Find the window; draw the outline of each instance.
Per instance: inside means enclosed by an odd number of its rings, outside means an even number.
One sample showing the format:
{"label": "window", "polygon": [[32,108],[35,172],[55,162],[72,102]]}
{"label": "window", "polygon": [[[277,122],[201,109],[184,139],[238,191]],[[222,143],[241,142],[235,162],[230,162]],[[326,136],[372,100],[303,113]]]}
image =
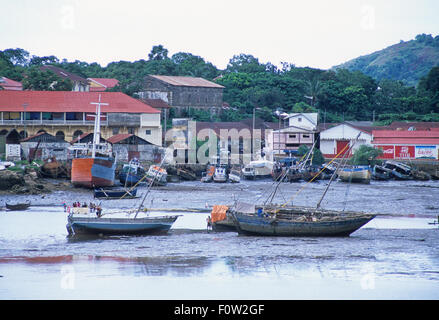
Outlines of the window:
{"label": "window", "polygon": [[305,138],[310,138],[310,135],[308,134],[303,134],[302,137]]}
{"label": "window", "polygon": [[145,130],[145,135],[151,135],[151,131],[152,130],[149,129]]}
{"label": "window", "polygon": [[118,127],[114,127],[112,130],[113,135],[118,134],[119,134],[119,132],[120,128]]}
{"label": "window", "polygon": [[296,138],[296,134],[289,134],[289,138]]}
{"label": "window", "polygon": [[65,139],[65,135],[63,131],[60,131],[56,132],[56,139],[59,140],[63,140]]}
{"label": "window", "polygon": [[302,118],[300,116],[298,119],[298,122],[302,122]]}
{"label": "window", "polygon": [[129,127],[128,129],[127,127],[128,133],[129,134],[134,134],[135,132],[135,128]]}

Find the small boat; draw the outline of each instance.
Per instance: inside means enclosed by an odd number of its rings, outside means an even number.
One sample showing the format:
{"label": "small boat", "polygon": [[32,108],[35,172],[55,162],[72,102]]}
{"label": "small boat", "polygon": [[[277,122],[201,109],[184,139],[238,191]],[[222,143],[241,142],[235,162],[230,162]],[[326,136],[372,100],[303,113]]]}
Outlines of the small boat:
{"label": "small boat", "polygon": [[300,170],[300,174],[302,175],[303,180],[308,181],[315,181],[320,179],[320,174],[319,176],[320,169],[318,166],[312,165],[310,165],[305,167]]}
{"label": "small boat", "polygon": [[215,172],[215,166],[211,165],[210,164],[207,168],[206,172],[203,172],[202,175],[201,182],[208,183],[213,181],[213,176]]}
{"label": "small boat", "polygon": [[18,211],[25,210],[30,207],[31,203],[30,201],[27,201],[23,203],[18,203],[14,204],[10,203],[6,203],[6,208],[9,210],[14,211]]}
{"label": "small boat", "polygon": [[145,169],[143,168],[138,160],[134,158],[128,164],[124,164],[120,173],[119,174],[119,178],[120,182],[126,186],[133,186],[137,184],[138,182],[142,180],[146,173]]}
{"label": "small boat", "polygon": [[164,216],[135,218],[117,217],[113,217],[109,218],[100,216],[99,218],[96,214],[87,213],[82,210],[77,212],[73,209],[89,209],[87,208],[73,208],[69,214],[66,227],[69,234],[71,236],[79,234],[110,235],[138,235],[161,234],[166,234],[172,226],[179,216],[180,215]]}
{"label": "small boat", "polygon": [[352,167],[348,167],[342,168],[337,170],[338,178],[339,176],[340,180],[345,182],[364,183],[369,184],[370,182],[371,177],[371,173],[369,169],[369,166],[354,166]]}
{"label": "small boat", "polygon": [[183,180],[192,181],[197,180],[196,174],[189,170],[180,168],[177,168],[177,170],[176,174]]}
{"label": "small boat", "polygon": [[94,196],[95,198],[104,199],[131,199],[136,198],[137,190],[137,188],[131,189],[133,190],[121,188],[107,189],[99,188],[95,188],[94,191]]}
{"label": "small boat", "polygon": [[45,176],[52,178],[57,178],[63,176],[67,176],[66,168],[64,166],[61,162],[57,161],[56,157],[52,157],[47,159],[46,159],[44,163],[40,168],[40,172]]}
{"label": "small boat", "polygon": [[330,179],[332,175],[336,174],[336,169],[334,166],[330,165],[323,165],[319,168],[321,172],[320,175],[321,180],[326,180]]}
{"label": "small boat", "polygon": [[412,169],[411,174],[414,180],[427,181],[431,179],[431,175],[423,171],[419,170],[413,170]]}
{"label": "small boat", "polygon": [[392,170],[391,172],[393,177],[397,180],[412,180],[413,178],[411,174],[411,167],[402,163],[397,162],[393,161],[386,161],[384,165],[383,166],[384,168]]}
{"label": "small boat", "polygon": [[392,170],[382,167],[384,166],[375,165],[372,170],[371,177],[375,180],[379,180],[383,181],[390,180],[392,177]]}
{"label": "small boat", "polygon": [[255,160],[257,161],[252,161],[248,164],[242,169],[242,173],[245,179],[247,179],[254,180],[254,179],[270,177],[272,174],[274,163],[270,161],[266,160]]}
{"label": "small boat", "polygon": [[240,182],[240,178],[239,171],[233,170],[231,170],[228,176],[229,181],[232,183],[238,183]]}
{"label": "small boat", "polygon": [[167,183],[167,171],[163,168],[160,167],[156,165],[152,165],[149,169],[146,174],[146,179],[148,183],[154,186],[165,186]]}
{"label": "small boat", "polygon": [[293,167],[294,166],[290,167],[287,173],[287,179],[290,183],[293,182],[297,182],[301,180],[302,180],[303,176],[302,172],[295,166]]}
{"label": "small boat", "polygon": [[228,232],[232,231],[236,232],[236,225],[233,219],[233,218],[228,212],[229,207],[224,205],[215,205],[212,209],[210,217],[210,220],[212,224],[212,229],[213,231],[222,232]]}
{"label": "small boat", "polygon": [[241,209],[233,208],[229,211],[235,222],[238,233],[246,235],[279,236],[296,237],[296,236],[327,237],[343,237],[348,236],[373,219],[377,215],[355,212],[341,212],[330,210],[326,210],[308,207],[301,207],[293,206],[287,207],[275,206],[259,207],[249,204],[241,204]]}
{"label": "small boat", "polygon": [[224,166],[217,166],[215,169],[215,171],[213,177],[213,181],[218,183],[222,183],[227,182],[228,176],[227,178],[226,167]]}

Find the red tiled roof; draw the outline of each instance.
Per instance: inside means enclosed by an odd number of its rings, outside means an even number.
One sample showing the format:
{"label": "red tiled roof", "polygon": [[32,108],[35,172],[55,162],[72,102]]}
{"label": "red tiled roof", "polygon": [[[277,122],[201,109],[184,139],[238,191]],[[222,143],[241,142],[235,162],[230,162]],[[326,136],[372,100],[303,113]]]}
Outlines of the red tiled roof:
{"label": "red tiled roof", "polygon": [[107,141],[113,144],[117,143],[130,137],[134,135],[132,134],[117,134],[107,139]]}
{"label": "red tiled roof", "polygon": [[179,86],[200,87],[221,88],[225,88],[224,87],[220,85],[202,78],[197,77],[177,76],[152,75],[149,76],[154,78],[175,86]]}
{"label": "red tiled roof", "polygon": [[6,90],[22,90],[22,83],[17,81],[12,80],[5,77],[0,77],[0,87],[2,87]]}
{"label": "red tiled roof", "polygon": [[389,127],[392,129],[399,129],[406,130],[412,127],[413,128],[417,130],[430,130],[433,128],[439,128],[439,122],[409,122],[395,121],[397,122],[392,122]]}
{"label": "red tiled roof", "polygon": [[439,144],[439,131],[411,131],[389,130],[381,130],[377,131],[373,130],[373,144]]}
{"label": "red tiled roof", "polygon": [[0,91],[0,111],[20,112],[24,110],[23,104],[27,104],[26,108],[26,112],[90,112],[94,113],[97,106],[90,103],[97,102],[101,94],[101,102],[110,104],[101,106],[101,112],[106,113],[148,113],[155,114],[161,112],[155,109],[143,102],[120,92],[84,92],[62,91],[6,91]]}

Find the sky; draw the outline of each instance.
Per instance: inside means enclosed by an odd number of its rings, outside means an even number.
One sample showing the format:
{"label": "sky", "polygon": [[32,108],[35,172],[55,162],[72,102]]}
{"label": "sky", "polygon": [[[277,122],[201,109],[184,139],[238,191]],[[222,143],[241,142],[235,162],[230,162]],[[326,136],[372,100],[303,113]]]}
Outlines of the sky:
{"label": "sky", "polygon": [[200,57],[223,70],[232,57],[241,53],[253,55],[262,63],[270,62],[278,66],[284,61],[300,67],[308,67],[327,69],[362,55],[368,54],[399,42],[414,39],[417,34],[426,33],[435,36],[439,34],[439,0],[309,0],[305,1],[283,0],[126,0],[13,0],[0,0],[0,50],[11,48],[21,48],[37,56],[54,55],[60,59],[79,60],[90,63],[96,62],[103,66],[114,61],[133,61],[147,59],[152,47],[161,44],[169,51],[168,57],[178,52],[187,52]]}

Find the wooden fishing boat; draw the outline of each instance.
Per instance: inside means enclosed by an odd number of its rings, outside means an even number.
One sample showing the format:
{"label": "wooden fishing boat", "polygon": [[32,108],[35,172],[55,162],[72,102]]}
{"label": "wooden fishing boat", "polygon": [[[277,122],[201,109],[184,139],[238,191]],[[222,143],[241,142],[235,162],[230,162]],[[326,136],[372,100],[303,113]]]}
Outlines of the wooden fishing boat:
{"label": "wooden fishing boat", "polygon": [[213,181],[213,176],[215,172],[215,166],[211,165],[209,167],[208,165],[206,172],[203,172],[202,175],[201,182],[208,183]]}
{"label": "wooden fishing boat", "polygon": [[95,188],[94,191],[94,197],[100,199],[131,199],[136,198],[137,188],[131,189],[133,190],[121,188],[104,189],[102,188]]}
{"label": "wooden fishing boat", "polygon": [[165,169],[155,165],[151,165],[149,169],[146,174],[146,179],[149,184],[155,186],[165,186],[167,183],[167,172]]}
{"label": "wooden fishing boat", "polygon": [[368,166],[355,166],[353,167],[347,167],[340,169],[337,170],[338,177],[339,177],[341,181],[347,182],[360,183],[366,183],[366,184],[370,183],[371,177],[371,173]]}
{"label": "wooden fishing boat", "polygon": [[235,170],[231,170],[228,176],[229,181],[232,183],[239,183],[240,181],[240,176],[239,172]]}
{"label": "wooden fishing boat", "polygon": [[354,212],[342,212],[306,207],[297,207],[293,206],[287,207],[274,206],[262,207],[256,207],[253,205],[241,205],[241,207],[246,209],[233,208],[229,211],[235,221],[237,230],[240,234],[251,235],[301,237],[339,237],[348,236],[373,219],[377,215]]}
{"label": "wooden fishing boat", "polygon": [[226,167],[222,166],[217,166],[215,169],[215,171],[213,177],[213,181],[217,183],[223,183],[227,182],[228,176],[227,178]]}
{"label": "wooden fishing boat", "polygon": [[13,203],[6,203],[6,208],[9,210],[14,211],[18,211],[25,210],[30,207],[31,203],[30,201],[26,201],[28,202],[12,204]]}
{"label": "wooden fishing boat", "polygon": [[250,180],[270,177],[272,174],[274,163],[270,161],[266,160],[254,160],[256,161],[252,161],[245,166],[242,170],[242,174],[245,179],[250,179]]}
{"label": "wooden fishing boat", "polygon": [[63,176],[67,176],[67,171],[63,164],[61,162],[57,161],[56,157],[52,157],[47,159],[46,159],[44,163],[40,168],[40,172],[45,176],[52,178],[57,178]]}
{"label": "wooden fishing boat", "polygon": [[383,181],[390,180],[392,177],[392,170],[382,167],[384,166],[375,165],[372,170],[371,177],[375,180],[379,180]]}
{"label": "wooden fishing boat", "polygon": [[132,159],[128,164],[124,164],[120,173],[119,174],[119,178],[120,182],[126,186],[133,186],[139,183],[145,175],[146,173],[145,169],[141,166],[140,162],[136,159]]}
{"label": "wooden fishing boat", "polygon": [[179,215],[153,217],[131,218],[113,217],[109,218],[105,217],[98,217],[92,214],[76,214],[73,210],[68,217],[68,222],[66,226],[69,235],[85,234],[104,235],[138,235],[161,234],[166,234],[172,226],[179,216]]}
{"label": "wooden fishing boat", "polygon": [[212,209],[210,217],[210,220],[212,224],[212,230],[215,231],[220,232],[224,232],[237,231],[236,228],[236,224],[233,218],[228,212],[229,207],[224,205],[217,205],[212,208]]}
{"label": "wooden fishing boat", "polygon": [[397,162],[393,161],[386,161],[383,166],[385,168],[392,170],[391,172],[393,177],[397,180],[412,180],[413,178],[411,174],[411,167],[402,163]]}

